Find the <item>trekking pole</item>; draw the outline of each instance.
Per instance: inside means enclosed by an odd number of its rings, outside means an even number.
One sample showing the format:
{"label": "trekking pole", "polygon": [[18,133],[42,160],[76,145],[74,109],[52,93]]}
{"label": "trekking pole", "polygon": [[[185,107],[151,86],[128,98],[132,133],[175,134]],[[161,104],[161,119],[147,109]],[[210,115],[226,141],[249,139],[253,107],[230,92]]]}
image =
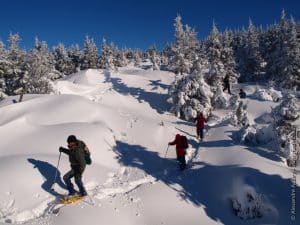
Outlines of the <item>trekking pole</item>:
{"label": "trekking pole", "polygon": [[55,175],[52,186],[51,185],[51,190],[54,191],[54,187],[56,180],[58,172],[58,169],[60,161],[61,156],[61,152],[60,152],[57,165]]}
{"label": "trekking pole", "polygon": [[166,150],[164,158],[166,158],[169,146],[170,145],[168,145]]}

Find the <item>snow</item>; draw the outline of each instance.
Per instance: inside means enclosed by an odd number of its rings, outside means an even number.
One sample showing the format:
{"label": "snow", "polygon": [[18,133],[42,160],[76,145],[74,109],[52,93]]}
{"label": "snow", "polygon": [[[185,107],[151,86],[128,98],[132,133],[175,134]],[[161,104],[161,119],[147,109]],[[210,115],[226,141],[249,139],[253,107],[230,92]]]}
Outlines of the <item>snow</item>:
{"label": "snow", "polygon": [[281,93],[281,92],[276,90],[272,87],[268,89],[263,89],[265,88],[259,87],[257,85],[257,88],[253,96],[259,100],[264,101],[273,101],[277,102],[283,97]]}
{"label": "snow", "polygon": [[[126,66],[116,71],[88,69],[54,82],[55,95],[25,95],[23,103],[12,103],[16,97],[8,97],[0,102],[0,176],[2,180],[0,188],[0,224],[53,224],[57,225],[76,224],[118,224],[126,225],[157,224],[209,224],[297,224],[290,219],[291,197],[291,179],[294,173],[292,168],[287,167],[280,155],[265,146],[245,146],[234,142],[231,135],[239,129],[230,125],[231,110],[216,110],[207,125],[204,142],[200,143],[196,140],[194,124],[179,119],[168,112],[171,106],[167,101],[169,88],[174,79],[174,74],[162,71],[145,70],[132,66]],[[86,168],[83,180],[89,195],[83,202],[62,207],[57,214],[51,213],[51,207],[55,202],[55,195],[50,189],[53,181],[59,154],[58,150],[59,146],[66,146],[66,137],[72,133],[87,144],[92,153],[93,164]],[[237,199],[245,205],[245,195],[250,192],[254,196],[262,196],[263,217],[244,220],[235,215],[230,203],[232,199]],[[165,159],[167,143],[173,140],[176,132],[188,136],[190,147],[187,155],[189,168],[182,172],[178,171],[175,159],[175,148],[170,146]],[[269,113],[278,103],[247,98],[248,114],[252,123],[256,122],[263,126],[270,122]],[[69,163],[66,156],[62,154],[57,183],[53,186],[58,193],[65,194],[66,190],[61,178],[69,169]],[[295,191],[299,194],[299,168],[295,168],[297,186]],[[254,90],[254,85],[245,91]],[[299,203],[296,209],[299,213]]]}

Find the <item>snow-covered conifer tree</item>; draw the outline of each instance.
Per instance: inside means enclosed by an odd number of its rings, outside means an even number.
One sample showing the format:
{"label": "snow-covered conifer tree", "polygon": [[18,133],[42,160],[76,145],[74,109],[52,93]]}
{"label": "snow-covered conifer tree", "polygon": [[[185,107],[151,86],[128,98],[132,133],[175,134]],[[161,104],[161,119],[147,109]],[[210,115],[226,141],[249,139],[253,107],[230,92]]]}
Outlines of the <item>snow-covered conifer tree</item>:
{"label": "snow-covered conifer tree", "polygon": [[207,74],[207,79],[208,83],[212,86],[222,86],[223,82],[223,78],[224,79],[226,74],[225,67],[221,59],[222,55],[223,47],[220,38],[219,32],[214,22],[213,24],[212,29],[209,37],[206,43],[208,59],[209,63],[209,71]]}
{"label": "snow-covered conifer tree", "polygon": [[134,52],[133,50],[133,55],[134,65],[138,67],[141,65],[142,61],[142,57],[143,57],[141,52],[137,50],[135,50]]}
{"label": "snow-covered conifer tree", "polygon": [[152,69],[155,70],[159,70],[160,68],[160,60],[161,62],[159,54],[157,51],[156,47],[154,46],[150,46],[148,50],[147,50],[149,54],[149,58],[152,64]]}
{"label": "snow-covered conifer tree", "polygon": [[299,35],[300,35],[297,31],[297,25],[294,19],[292,17],[291,19],[288,27],[286,39],[287,38],[286,42],[284,42],[284,48],[283,50],[284,54],[281,62],[282,62],[281,66],[284,74],[285,76],[280,79],[282,82],[281,86],[282,86],[289,89],[297,88],[296,89],[300,90],[300,46]]}
{"label": "snow-covered conifer tree", "polygon": [[124,50],[120,50],[116,49],[115,52],[115,67],[123,67],[127,65],[128,65],[129,61],[126,56],[126,54]]}
{"label": "snow-covered conifer tree", "polygon": [[50,53],[49,54],[48,48],[46,42],[40,42],[37,38],[35,42],[35,47],[27,54],[26,61],[26,71],[22,77],[21,82],[22,92],[25,93],[35,93],[33,94],[49,93],[52,91],[52,87],[50,81],[58,78],[57,73],[51,73],[56,70],[54,70],[53,60]]}
{"label": "snow-covered conifer tree", "polygon": [[19,47],[19,43],[21,39],[19,35],[17,34],[10,34],[9,37],[8,42],[9,44],[7,59],[9,62],[9,67],[7,72],[5,75],[6,94],[11,95],[15,94],[15,90],[19,89],[20,87],[20,80],[23,75],[25,71],[24,70],[25,52]]}
{"label": "snow-covered conifer tree", "polygon": [[268,29],[261,35],[260,46],[260,51],[263,58],[265,62],[265,78],[269,81],[273,82],[275,85],[276,73],[277,69],[278,71],[275,61],[277,62],[280,57],[278,49],[279,36],[279,32],[278,25],[273,25],[268,27]]}
{"label": "snow-covered conifer tree", "polygon": [[245,80],[246,76],[244,76],[245,69],[246,65],[247,55],[246,48],[245,48],[247,40],[247,32],[243,27],[243,29],[239,31],[235,31],[234,34],[232,42],[232,47],[235,60],[236,64],[236,69],[240,76],[239,77],[239,81],[243,82]]}
{"label": "snow-covered conifer tree", "polygon": [[73,73],[80,71],[81,64],[82,62],[83,54],[79,46],[79,45],[75,44],[77,45],[72,45],[67,51],[68,55],[72,62],[74,70]]}
{"label": "snow-covered conifer tree", "polygon": [[105,39],[103,37],[102,42],[102,48],[100,60],[100,68],[107,69],[115,69],[115,50],[113,45],[112,44],[108,45],[107,44]]}
{"label": "snow-covered conifer tree", "polygon": [[276,133],[276,137],[277,143],[279,148],[287,159],[288,165],[291,165],[293,159],[299,158],[300,152],[299,153],[300,141],[292,136],[297,134],[294,132],[296,131],[295,127],[293,123],[300,118],[300,109],[299,105],[298,100],[294,94],[287,92],[284,96],[282,103],[272,111],[273,116],[274,120],[274,128]]}
{"label": "snow-covered conifer tree", "polygon": [[6,50],[2,41],[0,41],[0,100],[1,100],[5,97],[6,87],[5,76],[8,72],[8,70],[10,66],[10,62],[8,60],[7,50]]}
{"label": "snow-covered conifer tree", "polygon": [[210,112],[212,107],[211,104],[211,98],[213,97],[213,93],[212,93],[209,85],[205,82],[203,74],[205,73],[204,66],[202,69],[201,61],[197,61],[199,62],[195,62],[194,68],[194,72],[188,76],[178,77],[170,90],[171,97],[168,101],[173,104],[172,111],[179,117],[189,120],[196,118],[199,112],[203,112],[208,115]]}
{"label": "snow-covered conifer tree", "polygon": [[5,55],[7,55],[7,50],[5,48],[4,44],[0,39],[0,57],[3,58],[4,58]]}
{"label": "snow-covered conifer tree", "polygon": [[228,102],[226,97],[223,91],[223,81],[226,75],[226,70],[224,65],[222,61],[222,56],[223,48],[222,44],[220,40],[220,36],[217,28],[213,22],[213,25],[211,33],[207,41],[206,42],[208,61],[209,62],[207,74],[206,72],[205,77],[209,85],[213,86],[212,90],[214,94],[212,101],[214,107],[217,108],[224,108],[228,106]]}
{"label": "snow-covered conifer tree", "polygon": [[243,60],[243,66],[241,69],[241,80],[244,81],[256,81],[261,80],[265,77],[262,76],[262,70],[263,60],[260,53],[259,43],[258,32],[256,28],[252,22],[250,18],[249,20],[249,24],[246,38],[245,45],[243,46],[245,53]]}
{"label": "snow-covered conifer tree", "polygon": [[67,52],[63,44],[61,42],[59,45],[54,47],[53,50],[52,54],[53,54],[55,65],[55,69],[64,75],[68,75],[73,73],[75,70],[75,66],[72,62],[72,61]]}
{"label": "snow-covered conifer tree", "polygon": [[233,115],[231,119],[231,123],[235,126],[247,127],[249,126],[249,122],[247,110],[247,103],[246,105],[243,101],[239,101]]}
{"label": "snow-covered conifer tree", "polygon": [[205,76],[206,80],[210,86],[211,84],[214,95],[212,103],[215,108],[227,108],[230,104],[230,98],[223,92],[224,86],[223,82],[226,75],[231,83],[236,81],[237,75],[235,71],[235,62],[233,54],[232,45],[231,47],[232,42],[232,38],[228,32],[221,36],[215,24],[213,23],[211,34],[205,42],[206,49],[208,60],[208,71]]}
{"label": "snow-covered conifer tree", "polygon": [[232,48],[233,42],[233,35],[231,31],[225,31],[222,36],[221,43],[222,41],[223,51],[222,49],[221,59],[225,69],[226,73],[227,76],[228,74],[232,82],[236,82],[239,75],[236,71],[236,64],[233,51],[233,46]]}
{"label": "snow-covered conifer tree", "polygon": [[175,19],[175,42],[171,45],[170,50],[170,56],[168,68],[172,71],[173,71],[177,74],[182,74],[187,73],[187,74],[191,72],[191,68],[196,58],[196,51],[198,43],[197,38],[197,34],[194,29],[191,28],[187,25],[184,27],[181,21],[181,17],[178,15]]}
{"label": "snow-covered conifer tree", "polygon": [[[134,60],[135,54],[139,51],[137,50],[133,50],[126,48],[122,51],[124,51],[126,59],[128,60],[128,63],[130,63],[134,62],[135,58]],[[139,56],[142,58],[142,55]]]}
{"label": "snow-covered conifer tree", "polygon": [[283,9],[281,16],[280,23],[271,27],[268,31],[268,37],[266,45],[267,52],[266,57],[267,64],[266,69],[267,74],[269,79],[275,82],[275,84],[291,89],[292,88],[299,88],[299,64],[300,47],[297,28],[297,26],[294,19],[288,20]]}
{"label": "snow-covered conifer tree", "polygon": [[93,38],[86,36],[84,44],[83,54],[82,59],[81,69],[83,70],[88,69],[97,69],[98,67],[99,56],[98,55],[98,50]]}

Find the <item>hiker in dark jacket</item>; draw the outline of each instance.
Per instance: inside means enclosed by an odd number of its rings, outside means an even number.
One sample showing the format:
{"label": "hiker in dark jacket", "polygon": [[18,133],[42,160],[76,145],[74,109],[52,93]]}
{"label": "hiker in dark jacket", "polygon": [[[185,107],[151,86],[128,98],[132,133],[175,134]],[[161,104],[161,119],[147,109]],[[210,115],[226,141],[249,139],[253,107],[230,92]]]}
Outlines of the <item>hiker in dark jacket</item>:
{"label": "hiker in dark jacket", "polygon": [[227,74],[224,79],[223,81],[224,83],[224,87],[223,91],[228,90],[228,93],[231,94],[230,83],[230,78],[229,74]]}
{"label": "hiker in dark jacket", "polygon": [[69,195],[74,195],[75,193],[74,187],[71,181],[71,178],[75,177],[75,183],[77,184],[81,196],[86,196],[87,194],[82,182],[82,175],[85,169],[86,164],[85,157],[85,150],[89,155],[89,151],[87,147],[83,141],[77,140],[76,136],[72,135],[70,135],[67,140],[68,146],[68,148],[61,147],[60,146],[59,151],[64,153],[68,155],[69,157],[70,164],[71,168],[71,170],[64,175],[63,178],[64,181],[67,186],[69,193]]}
{"label": "hiker in dark jacket", "polygon": [[176,149],[177,161],[179,162],[179,166],[180,170],[184,170],[186,167],[186,162],[185,157],[186,153],[186,149],[185,149],[183,137],[179,134],[176,134],[175,139],[174,141],[167,143],[170,145],[176,145]]}
{"label": "hiker in dark jacket", "polygon": [[246,99],[246,94],[244,90],[242,89],[241,88],[239,94],[240,98],[244,99],[245,97]]}
{"label": "hiker in dark jacket", "polygon": [[202,112],[201,112],[197,118],[195,119],[196,123],[196,127],[197,139],[201,138],[199,139],[202,141],[204,137],[204,131],[203,133],[205,125],[205,124],[207,121],[207,120],[204,116]]}

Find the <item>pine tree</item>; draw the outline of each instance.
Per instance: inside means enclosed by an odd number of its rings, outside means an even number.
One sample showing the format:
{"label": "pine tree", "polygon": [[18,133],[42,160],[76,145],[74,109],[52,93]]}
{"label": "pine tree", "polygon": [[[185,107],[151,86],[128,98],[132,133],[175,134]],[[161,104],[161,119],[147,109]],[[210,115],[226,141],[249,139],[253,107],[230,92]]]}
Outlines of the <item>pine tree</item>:
{"label": "pine tree", "polygon": [[300,90],[300,40],[299,35],[297,31],[297,25],[294,19],[292,17],[287,31],[287,40],[284,44],[284,47],[283,52],[285,53],[283,57],[284,57],[282,63],[282,69],[285,76],[283,80],[283,77],[281,78],[282,82],[282,86],[289,89],[295,89],[293,88]]}
{"label": "pine tree", "polygon": [[204,77],[205,71],[205,67],[202,67],[202,61],[200,60],[195,63],[194,67],[194,71],[191,75],[183,76],[177,76],[175,81],[170,90],[170,96],[169,102],[173,104],[171,111],[177,116],[183,118],[187,120],[191,120],[195,118],[201,112],[205,112],[203,113],[209,114],[212,108],[211,101],[213,94],[209,85],[205,82]]}
{"label": "pine tree", "polygon": [[168,68],[172,71],[173,71],[177,74],[182,74],[187,73],[187,74],[191,72],[191,68],[193,64],[193,63],[196,59],[196,50],[198,46],[198,42],[196,38],[197,34],[194,29],[193,29],[187,25],[184,27],[181,21],[181,17],[178,15],[175,19],[174,28],[175,26],[175,42],[171,45],[170,50],[170,56]]}
{"label": "pine tree", "polygon": [[205,42],[208,60],[208,71],[206,74],[206,79],[209,85],[211,85],[214,93],[212,103],[215,108],[226,108],[230,106],[230,99],[223,91],[224,88],[223,83],[225,77],[229,77],[228,78],[230,82],[235,82],[238,76],[235,71],[236,64],[234,58],[233,50],[232,47],[233,39],[231,36],[230,32],[225,32],[222,36],[219,32],[214,22],[209,38]]}
{"label": "pine tree", "polygon": [[294,146],[300,146],[300,141],[295,138],[292,138],[292,135],[296,135],[295,132],[295,125],[293,125],[294,121],[300,118],[300,108],[297,103],[297,99],[295,95],[290,92],[286,92],[284,96],[282,103],[277,107],[272,110],[274,121],[274,125],[278,147],[287,159],[287,164],[294,167],[292,158],[299,158],[300,153],[297,147]]}
{"label": "pine tree", "polygon": [[93,38],[88,38],[90,37],[86,36],[84,44],[83,54],[81,68],[82,70],[89,69],[97,69],[98,67],[99,56],[98,55],[98,50]]}
{"label": "pine tree", "polygon": [[7,50],[6,50],[2,41],[0,41],[0,100],[1,100],[5,97],[6,89],[5,75],[7,74],[10,66],[10,62],[8,60],[8,55]]}
{"label": "pine tree", "polygon": [[239,74],[240,74],[239,79],[240,82],[243,82],[247,80],[246,78],[245,71],[247,59],[246,45],[247,41],[247,31],[243,28],[242,30],[234,32],[234,34],[232,46],[233,51],[236,64],[236,69]]}
{"label": "pine tree", "polygon": [[249,122],[247,110],[247,104],[246,104],[242,101],[238,101],[237,107],[235,108],[234,113],[231,119],[231,123],[235,126],[240,126],[246,128],[249,126]]}
{"label": "pine tree", "polygon": [[299,89],[299,42],[297,32],[297,26],[295,22],[291,19],[290,21],[286,19],[285,11],[283,9],[281,16],[280,23],[271,27],[268,31],[268,41],[266,47],[268,53],[266,59],[267,63],[266,70],[269,80],[274,81],[277,85],[286,87],[287,88],[291,88],[295,87]]}
{"label": "pine tree", "polygon": [[67,75],[74,73],[75,69],[75,65],[73,64],[71,59],[68,54],[63,44],[61,42],[59,45],[54,47],[53,50],[52,54],[53,54],[55,65],[55,69],[61,73],[62,73],[62,76]]}
{"label": "pine tree", "polygon": [[206,40],[207,53],[209,64],[209,71],[207,74],[207,80],[209,85],[214,86],[222,86],[223,82],[223,78],[224,79],[226,74],[225,67],[222,61],[222,56],[223,48],[222,44],[220,40],[220,34],[214,22],[212,28],[212,29],[207,41]]}
{"label": "pine tree", "polygon": [[[135,54],[139,54],[138,51],[139,50],[133,50],[126,48],[122,51],[124,51],[126,59],[128,60],[128,63],[131,63],[135,61]],[[141,57],[142,60],[142,54],[141,54],[138,56]]]}
{"label": "pine tree", "polygon": [[242,81],[256,81],[261,80],[263,79],[262,74],[262,65],[263,61],[260,52],[259,44],[258,31],[257,31],[250,18],[249,20],[249,25],[246,38],[246,42],[244,48],[246,55],[244,59],[243,67],[241,72],[243,77]]}
{"label": "pine tree", "polygon": [[222,44],[223,48],[221,56],[221,59],[225,69],[226,73],[227,76],[228,74],[231,78],[231,82],[236,82],[238,75],[236,71],[236,62],[234,57],[233,48],[233,33],[230,31],[225,31],[222,36]]}
{"label": "pine tree", "polygon": [[152,69],[155,70],[159,70],[160,68],[160,57],[155,46],[151,46],[147,51],[149,55],[150,60],[152,64]]}
{"label": "pine tree", "polygon": [[126,54],[124,50],[120,50],[116,49],[115,56],[115,63],[116,67],[123,67],[127,65],[128,65],[129,62],[127,58],[126,59]]}
{"label": "pine tree", "polygon": [[263,58],[264,64],[265,79],[272,82],[275,80],[273,71],[274,59],[278,57],[274,54],[276,51],[277,47],[276,47],[278,40],[278,27],[274,24],[270,26],[269,26],[266,31],[261,34],[260,39],[260,50],[262,58]]}
{"label": "pine tree", "polygon": [[15,91],[21,87],[21,85],[20,81],[23,76],[25,72],[24,70],[25,60],[25,52],[19,48],[19,43],[21,39],[19,35],[17,34],[10,34],[8,40],[9,46],[8,50],[7,59],[9,63],[9,67],[6,74],[4,75],[5,77],[6,94],[11,95],[15,94]]}
{"label": "pine tree", "polygon": [[115,50],[113,44],[107,45],[105,38],[103,38],[102,41],[102,48],[100,60],[100,68],[107,69],[115,69]]}
{"label": "pine tree", "polygon": [[39,94],[44,94],[52,92],[52,87],[50,81],[52,79],[56,79],[58,78],[57,74],[51,72],[55,71],[52,57],[48,50],[47,44],[43,41],[41,42],[37,39],[36,39],[34,48],[28,53],[26,61],[26,71],[22,77],[21,81],[22,85],[22,92],[26,93]]}
{"label": "pine tree", "polygon": [[71,59],[73,66],[74,71],[71,73],[74,73],[80,71],[81,64],[82,62],[83,54],[78,44],[74,45],[72,45],[67,51],[68,57]]}
{"label": "pine tree", "polygon": [[133,51],[133,57],[134,65],[138,67],[141,66],[142,60],[142,52],[138,50],[134,50],[136,51]]}
{"label": "pine tree", "polygon": [[167,66],[169,63],[169,57],[171,54],[171,48],[169,44],[167,44],[165,48],[162,50],[161,55],[161,66],[163,66],[163,68],[167,68]]}
{"label": "pine tree", "polygon": [[4,58],[4,57],[7,53],[6,49],[5,48],[4,44],[0,39],[0,57],[3,58]]}

